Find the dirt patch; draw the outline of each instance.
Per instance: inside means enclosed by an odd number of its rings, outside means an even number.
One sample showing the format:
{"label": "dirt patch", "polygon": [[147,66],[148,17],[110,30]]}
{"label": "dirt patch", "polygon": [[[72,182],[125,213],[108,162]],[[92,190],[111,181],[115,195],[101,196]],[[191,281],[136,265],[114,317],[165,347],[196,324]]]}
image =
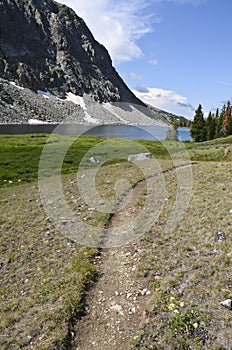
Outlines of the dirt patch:
{"label": "dirt patch", "polygon": [[[99,278],[87,295],[86,314],[78,323],[76,329],[76,350],[102,349],[123,349],[128,350],[131,348],[134,334],[140,328],[140,324],[149,299],[150,292],[148,279],[136,276],[143,259],[143,251],[141,242],[137,241],[126,246],[110,249],[103,249],[100,255],[96,257],[95,263],[100,273]],[[110,224],[111,226],[124,224],[138,213],[139,208],[132,204],[136,203],[132,200],[128,206],[122,211],[117,212],[112,218]],[[144,189],[144,183],[140,183],[134,190],[132,199],[138,197]]]}
{"label": "dirt patch", "polygon": [[131,348],[131,340],[137,329],[139,329],[144,310],[148,301],[150,292],[148,288],[150,283],[145,279],[136,279],[136,273],[141,257],[142,250],[139,249],[138,245],[134,245],[117,249],[103,251],[98,260],[98,265],[101,271],[101,276],[96,284],[90,291],[87,298],[86,315],[80,321],[77,326],[77,333],[76,350],[102,349],[124,349],[126,350]]}

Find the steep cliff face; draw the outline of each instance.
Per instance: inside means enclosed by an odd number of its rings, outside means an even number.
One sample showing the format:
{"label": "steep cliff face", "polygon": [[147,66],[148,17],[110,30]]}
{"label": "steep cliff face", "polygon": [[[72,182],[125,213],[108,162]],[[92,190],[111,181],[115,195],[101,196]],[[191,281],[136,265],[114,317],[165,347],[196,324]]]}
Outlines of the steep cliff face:
{"label": "steep cliff face", "polygon": [[142,104],[127,87],[112,65],[111,59],[106,49],[96,41],[83,20],[75,14],[73,10],[52,0],[2,0],[0,4],[0,28],[1,32],[0,59],[0,76],[9,81],[14,81],[19,85],[35,90],[48,90],[61,97],[65,97],[68,91],[81,96],[85,93],[92,96],[99,102],[128,102],[138,104]]}
{"label": "steep cliff face", "polygon": [[[43,122],[51,122],[56,123],[69,121],[77,123],[156,125],[166,125],[170,123],[172,118],[164,112],[150,108],[135,96],[126,85],[113,67],[111,59],[106,49],[96,41],[83,20],[71,9],[66,6],[52,0],[0,0],[0,123],[27,123],[31,119],[36,119]],[[48,92],[45,96],[43,92]]]}

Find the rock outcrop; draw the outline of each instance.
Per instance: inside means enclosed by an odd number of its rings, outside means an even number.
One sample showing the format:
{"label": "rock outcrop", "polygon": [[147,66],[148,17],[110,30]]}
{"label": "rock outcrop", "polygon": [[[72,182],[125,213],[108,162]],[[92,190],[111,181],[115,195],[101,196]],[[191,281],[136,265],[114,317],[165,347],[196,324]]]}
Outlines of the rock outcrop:
{"label": "rock outcrop", "polygon": [[128,102],[141,104],[140,100],[135,97],[122,80],[112,65],[111,59],[106,49],[96,41],[83,20],[70,8],[50,0],[29,0],[25,1],[19,0],[3,0],[0,4],[0,23],[1,37],[0,60],[0,76],[7,80],[16,82],[20,85],[35,90],[48,90],[63,98],[68,91],[81,96],[85,93],[91,95],[97,102]]}
{"label": "rock outcrop", "polygon": [[[70,8],[51,0],[1,0],[0,5],[0,123],[24,123],[30,118],[36,118],[42,121],[59,122],[70,116],[79,123],[95,121],[85,110],[88,106],[83,108],[83,103],[66,102],[67,94],[71,94],[85,98],[86,103],[90,101],[90,107],[93,111],[92,115],[96,115],[97,106],[110,102],[111,103],[121,104],[123,113],[106,110],[102,108],[97,122],[107,124],[118,123],[150,125],[155,124],[168,124],[171,119],[165,117],[164,113],[160,113],[149,108],[133,94],[123,81],[114,68],[110,57],[106,49],[96,41],[83,20]],[[125,104],[134,105],[139,114],[135,122],[128,114],[132,109]],[[46,100],[37,94],[38,90],[48,92],[57,100]],[[140,118],[141,112],[145,117]],[[93,102],[97,103],[93,109]]]}

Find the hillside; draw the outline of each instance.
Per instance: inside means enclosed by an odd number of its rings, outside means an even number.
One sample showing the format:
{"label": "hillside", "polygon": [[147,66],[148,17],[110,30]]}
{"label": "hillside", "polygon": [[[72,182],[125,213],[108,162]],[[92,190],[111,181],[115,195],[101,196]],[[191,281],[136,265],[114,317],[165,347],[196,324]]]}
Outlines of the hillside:
{"label": "hillside", "polygon": [[16,0],[7,1],[5,0],[0,3],[0,96],[0,123],[24,123],[31,119],[52,122],[68,121],[82,123],[110,124],[115,123],[149,125],[155,124],[166,125],[170,123],[170,117],[162,111],[150,109],[131,92],[114,68],[110,57],[106,49],[96,41],[83,20],[71,9],[52,0],[30,0],[26,1]]}

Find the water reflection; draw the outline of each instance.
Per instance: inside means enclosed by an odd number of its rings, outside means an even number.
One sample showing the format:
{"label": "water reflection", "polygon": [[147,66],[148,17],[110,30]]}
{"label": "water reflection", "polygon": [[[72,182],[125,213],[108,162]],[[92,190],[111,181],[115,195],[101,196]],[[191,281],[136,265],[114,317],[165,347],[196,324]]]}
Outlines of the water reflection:
{"label": "water reflection", "polygon": [[[0,134],[36,134],[40,133],[45,134],[50,134],[53,132],[63,135],[71,136],[82,135],[87,135],[103,137],[129,138],[132,139],[159,140],[164,140],[167,133],[168,127],[164,126],[143,126],[121,125],[97,125],[97,126],[70,124],[43,124],[39,125],[21,124],[11,124],[5,125],[1,124],[0,127]],[[188,128],[178,128],[179,138],[180,141],[190,141],[191,137],[190,132]]]}

